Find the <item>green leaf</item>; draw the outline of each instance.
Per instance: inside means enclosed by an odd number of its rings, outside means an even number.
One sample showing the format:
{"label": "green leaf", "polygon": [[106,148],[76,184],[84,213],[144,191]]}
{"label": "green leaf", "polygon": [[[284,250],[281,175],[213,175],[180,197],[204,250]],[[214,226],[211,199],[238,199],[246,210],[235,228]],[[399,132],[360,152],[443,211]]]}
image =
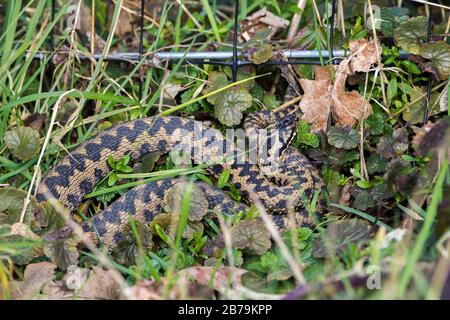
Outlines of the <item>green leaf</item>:
{"label": "green leaf", "polygon": [[377,154],[372,154],[374,155],[371,155],[367,162],[367,169],[369,174],[373,174],[379,172],[384,172],[388,163],[388,160]]}
{"label": "green leaf", "polygon": [[375,202],[371,193],[371,192],[365,190],[361,190],[356,193],[354,203],[355,208],[359,210],[364,211],[375,206]]}
{"label": "green leaf", "polygon": [[109,154],[108,159],[108,163],[111,169],[115,169],[116,167],[116,162],[111,154],[110,156]]}
{"label": "green leaf", "polygon": [[408,60],[402,60],[401,63],[403,65],[407,68],[408,72],[418,75],[422,73],[421,69],[414,63]]}
{"label": "green leaf", "polygon": [[397,85],[397,81],[396,77],[393,77],[388,83],[387,92],[387,96],[389,101],[393,101],[391,100],[396,96],[398,87]]}
{"label": "green leaf", "polygon": [[242,112],[250,108],[252,104],[253,98],[249,92],[243,88],[235,87],[229,90],[228,90],[221,94],[219,99],[215,107],[215,112],[216,116],[221,123],[225,125],[230,126],[236,125],[240,123],[243,117]]}
{"label": "green leaf", "polygon": [[264,224],[261,220],[254,219],[250,220],[241,220],[231,229],[233,244],[234,247],[241,249],[247,248],[251,250],[255,251],[255,253],[260,255],[269,250],[271,246],[270,235]]}
{"label": "green leaf", "polygon": [[267,62],[273,55],[273,48],[271,44],[266,41],[267,38],[271,31],[267,29],[268,30],[260,30],[255,34],[254,38],[244,44],[242,48],[242,54],[250,61],[256,64],[261,64]]}
{"label": "green leaf", "polygon": [[228,182],[230,177],[230,173],[229,169],[225,169],[220,175],[218,179],[218,186],[221,190],[222,189],[226,186]]}
{"label": "green leaf", "polygon": [[399,46],[404,50],[408,51],[414,54],[420,54],[421,50],[421,45],[424,41],[427,34],[427,18],[424,16],[417,16],[402,22],[394,31],[394,38]]}
{"label": "green leaf", "polygon": [[171,247],[173,246],[173,242],[171,238],[169,236],[159,224],[156,223],[151,225],[156,230],[156,234],[168,245]]}
{"label": "green leaf", "polygon": [[386,158],[395,158],[400,155],[407,151],[409,146],[408,141],[408,133],[406,128],[399,128],[394,130],[392,136],[385,136],[381,137],[378,146],[379,153]]}
{"label": "green leaf", "polygon": [[27,127],[17,127],[5,133],[4,141],[6,145],[13,155],[17,158],[21,160],[28,160],[34,157],[38,152],[40,148],[39,133],[35,130],[31,128]]}
{"label": "green leaf", "polygon": [[359,16],[358,16],[354,27],[351,30],[351,35],[350,39],[353,40],[357,40],[366,36],[367,34],[367,33],[366,29],[362,27],[362,18]]}
{"label": "green leaf", "polygon": [[381,113],[378,112],[371,115],[364,120],[364,123],[366,127],[372,135],[379,135],[383,134],[385,121]]}
{"label": "green leaf", "polygon": [[298,129],[296,137],[296,141],[297,145],[301,146],[304,145],[309,146],[313,148],[315,148],[319,147],[320,143],[320,139],[317,135],[310,132],[310,127],[308,123],[304,120],[300,120],[298,124]]}
{"label": "green leaf", "polygon": [[[21,213],[23,209],[24,203],[28,193],[22,190],[9,187],[0,188],[0,224],[13,224],[19,222]],[[38,206],[38,204],[34,198],[32,198],[26,210],[24,220],[25,224],[29,225],[33,219],[34,213]]]}
{"label": "green leaf", "polygon": [[413,124],[421,123],[423,121],[424,109],[424,105],[426,98],[426,91],[421,87],[415,86],[411,88],[410,101],[407,107],[403,110],[402,115],[403,119]]}
{"label": "green leaf", "polygon": [[114,185],[118,180],[118,177],[116,173],[115,172],[111,172],[111,173],[108,177],[108,186],[110,187]]}
{"label": "green leaf", "polygon": [[[211,71],[208,76],[209,86],[202,91],[203,95],[205,95],[209,93],[217,90],[229,84],[226,74],[222,73],[223,72]],[[210,96],[206,98],[208,102],[212,104],[213,105],[215,105],[217,100],[221,95],[222,94],[216,94]]]}
{"label": "green leaf", "polygon": [[437,72],[441,80],[446,80],[450,75],[450,45],[443,41],[437,41],[439,42],[425,44],[421,49],[420,55],[423,57],[432,61],[432,65]]}
{"label": "green leaf", "polygon": [[370,234],[370,227],[368,223],[359,219],[347,219],[343,220],[333,221],[328,224],[327,228],[321,237],[316,239],[313,246],[313,257],[319,258],[330,257],[334,255],[342,255],[350,246],[355,245],[360,248],[366,244]]}
{"label": "green leaf", "polygon": [[395,17],[389,9],[391,8],[381,8],[380,11],[380,23],[376,25],[378,26],[379,25],[378,31],[380,29],[384,36],[388,37],[392,37],[394,34],[394,30],[397,26],[397,24],[395,18]]}
{"label": "green leaf", "polygon": [[[164,196],[163,202],[162,206],[166,212],[171,213],[178,216],[181,212],[181,208],[185,192],[186,192],[189,182],[182,181],[176,183],[173,187],[168,190]],[[201,221],[208,211],[208,202],[204,193],[196,184],[192,184],[191,199],[189,209],[189,213],[188,220],[192,222],[195,221]]]}
{"label": "green leaf", "polygon": [[373,186],[371,182],[367,180],[358,180],[357,182],[356,180],[356,185],[360,187],[360,188],[367,189],[372,188]]}
{"label": "green leaf", "polygon": [[329,144],[334,146],[337,148],[351,149],[357,147],[359,140],[359,135],[357,131],[351,128],[344,128],[332,126],[327,134]]}

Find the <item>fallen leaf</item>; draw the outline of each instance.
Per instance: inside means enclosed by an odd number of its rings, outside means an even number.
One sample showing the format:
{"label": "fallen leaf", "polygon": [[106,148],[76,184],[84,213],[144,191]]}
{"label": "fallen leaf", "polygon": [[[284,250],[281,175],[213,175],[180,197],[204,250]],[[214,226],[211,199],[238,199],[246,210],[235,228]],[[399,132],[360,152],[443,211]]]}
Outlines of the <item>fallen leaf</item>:
{"label": "fallen leaf", "polygon": [[[84,2],[80,2],[80,8],[78,8],[78,5],[72,5],[68,7],[66,17],[66,26],[67,28],[80,30],[81,33],[85,34],[90,31],[91,27],[91,21],[92,17],[91,12],[89,7],[84,4]],[[78,17],[77,15],[78,12]]]}
{"label": "fallen leaf", "polygon": [[344,60],[335,68],[334,75],[334,83],[331,84],[330,67],[317,67],[315,70],[315,80],[300,79],[300,84],[304,92],[304,95],[299,105],[303,113],[302,119],[310,123],[312,132],[326,131],[330,110],[337,123],[344,127],[352,127],[359,121],[363,120],[373,113],[371,105],[356,91],[346,92],[345,88],[347,77],[352,75],[356,72],[368,72],[372,64],[380,60],[381,50],[378,43],[374,40],[368,41],[365,39],[350,42],[350,54],[348,58]]}
{"label": "fallen leaf", "polygon": [[244,18],[241,23],[241,29],[240,38],[245,41],[248,41],[253,38],[257,31],[267,28],[271,28],[271,35],[273,35],[280,29],[285,28],[289,25],[289,21],[283,18],[276,16],[265,7]]}
{"label": "fallen leaf", "polygon": [[33,113],[24,119],[24,125],[33,129],[39,132],[43,127],[46,122],[47,118],[47,114],[43,113]]}
{"label": "fallen leaf", "polygon": [[341,62],[336,69],[333,87],[330,93],[332,103],[331,108],[333,116],[337,122],[343,126],[347,126],[351,127],[359,121],[363,120],[373,113],[371,105],[356,91],[346,92],[345,87],[347,77],[357,72],[368,72],[371,65],[381,59],[381,50],[378,43],[373,40],[369,42],[363,38],[359,40],[351,42],[349,46],[351,50],[349,57]]}
{"label": "fallen leaf", "polygon": [[260,255],[269,250],[271,246],[270,235],[264,224],[261,220],[253,219],[251,220],[244,220],[240,221],[232,227],[231,231],[233,243],[233,246],[240,249],[244,249],[247,248],[254,251]]}
{"label": "fallen leaf", "polygon": [[175,299],[211,299],[214,295],[214,290],[224,295],[230,286],[231,272],[235,271],[235,277],[234,282],[240,284],[242,275],[248,271],[239,268],[219,267],[220,268],[204,266],[194,266],[178,271],[173,276],[176,280],[166,296],[164,296],[164,290],[168,284],[168,279],[164,278],[159,282],[152,280],[146,280],[137,282],[135,286],[129,286],[124,288],[121,293],[121,299],[128,300],[146,300]]}
{"label": "fallen leaf", "polygon": [[302,119],[311,124],[311,131],[313,132],[326,131],[328,118],[331,107],[331,100],[329,92],[331,88],[331,78],[329,70],[329,67],[316,67],[314,71],[315,73],[315,80],[301,79],[300,84],[304,92],[302,99],[299,104],[299,106],[303,113]]}
{"label": "fallen leaf", "polygon": [[72,291],[74,298],[91,299],[118,299],[120,294],[120,290],[123,279],[119,272],[111,269],[106,270],[99,266],[93,266],[92,270],[80,268],[76,266],[70,266],[67,271],[67,274],[63,277],[63,281],[68,289]]}
{"label": "fallen leaf", "polygon": [[11,282],[11,294],[14,299],[26,300],[35,298],[40,295],[41,290],[45,284],[51,282],[55,277],[55,273],[56,265],[52,263],[48,262],[40,262],[38,263],[29,264],[25,269],[24,276],[24,281],[17,281],[15,280]]}
{"label": "fallen leaf", "polygon": [[371,66],[371,65],[375,63],[381,59],[381,49],[378,43],[373,40],[368,42],[365,38],[361,38],[358,40],[349,42],[349,49],[351,53],[350,62],[350,66],[351,70],[350,74],[354,74],[356,72],[368,72]]}
{"label": "fallen leaf", "polygon": [[119,37],[123,37],[125,34],[133,31],[132,24],[130,20],[130,18],[129,13],[122,9],[119,15],[119,22],[118,20],[117,26],[115,30],[115,34]]}
{"label": "fallen leaf", "polygon": [[124,279],[118,271],[110,269],[106,270],[99,266],[93,266],[92,270],[88,269],[80,268],[76,266],[70,266],[62,279],[55,282],[50,282],[45,285],[42,290],[42,295],[38,298],[43,299],[59,300],[63,299],[90,300],[94,299],[109,300],[116,300],[119,298],[120,290],[124,281]]}
{"label": "fallen leaf", "polygon": [[178,83],[173,83],[169,82],[164,85],[164,97],[172,100],[176,100],[175,99],[179,92],[183,90],[183,85],[182,85]]}

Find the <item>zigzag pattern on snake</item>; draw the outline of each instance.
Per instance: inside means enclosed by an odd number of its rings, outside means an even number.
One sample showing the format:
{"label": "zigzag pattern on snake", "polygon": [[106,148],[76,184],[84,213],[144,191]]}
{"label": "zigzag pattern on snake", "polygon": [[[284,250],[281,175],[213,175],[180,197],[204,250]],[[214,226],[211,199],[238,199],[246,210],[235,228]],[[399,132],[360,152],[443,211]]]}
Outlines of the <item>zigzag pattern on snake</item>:
{"label": "zigzag pattern on snake", "polygon": [[[251,203],[253,199],[259,199],[271,215],[275,224],[280,230],[287,226],[287,212],[292,208],[297,225],[311,225],[313,221],[304,206],[303,200],[310,200],[316,191],[323,187],[323,182],[316,168],[296,149],[288,145],[282,146],[283,150],[280,170],[271,176],[261,170],[262,164],[236,161],[236,155],[243,153],[231,144],[219,130],[209,128],[199,121],[173,116],[161,117],[155,116],[127,122],[112,127],[84,142],[47,172],[38,188],[36,198],[41,204],[53,197],[59,200],[64,206],[73,211],[82,203],[84,195],[92,191],[96,184],[109,174],[108,156],[112,155],[116,160],[130,153],[132,161],[137,161],[144,155],[155,152],[167,153],[186,141],[190,141],[190,148],[201,150],[204,158],[214,163],[205,169],[217,178],[227,168],[230,172],[230,182],[240,191],[246,203]],[[161,210],[161,204],[164,194],[177,180],[167,179],[139,186],[130,190],[104,210],[83,224],[83,228],[93,239],[98,237],[108,247],[113,247],[122,239],[124,228],[127,224],[131,215],[138,221],[149,223]],[[203,183],[197,183],[206,194],[210,207],[228,214],[248,209],[245,205],[234,201],[222,191]],[[255,128],[264,128],[271,125],[277,125],[293,112],[293,108],[288,108],[279,112],[262,111],[249,115],[244,124],[247,133],[251,134]],[[319,200],[318,213],[323,209],[323,203]],[[196,135],[207,131],[206,135]]]}

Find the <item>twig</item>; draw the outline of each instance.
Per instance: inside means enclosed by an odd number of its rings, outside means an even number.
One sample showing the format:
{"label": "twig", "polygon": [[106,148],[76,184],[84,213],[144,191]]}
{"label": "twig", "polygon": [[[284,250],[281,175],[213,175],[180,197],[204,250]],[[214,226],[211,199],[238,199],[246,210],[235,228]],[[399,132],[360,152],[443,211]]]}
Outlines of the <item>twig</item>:
{"label": "twig", "polygon": [[33,187],[36,180],[37,175],[40,170],[39,170],[41,162],[44,156],[45,150],[49,142],[52,130],[55,123],[59,107],[64,97],[77,90],[75,89],[71,89],[60,96],[54,106],[49,126],[38,160],[36,166],[28,191],[27,196],[24,201],[24,206],[23,206],[19,222],[23,223],[24,218],[26,210],[30,202],[30,199]]}
{"label": "twig", "polygon": [[299,0],[297,4],[298,9],[299,7],[300,13],[295,13],[290,24],[289,30],[288,31],[287,40],[288,42],[292,41],[295,37],[297,33],[298,29],[301,19],[307,1],[305,0]]}
{"label": "twig", "polygon": [[290,253],[288,248],[286,244],[282,239],[280,234],[276,228],[274,227],[272,219],[270,218],[260,200],[258,199],[252,199],[252,203],[253,202],[257,208],[261,218],[267,229],[271,235],[276,244],[279,248],[281,254],[288,264],[293,273],[296,280],[299,284],[306,284],[306,280],[304,277],[299,264]]}

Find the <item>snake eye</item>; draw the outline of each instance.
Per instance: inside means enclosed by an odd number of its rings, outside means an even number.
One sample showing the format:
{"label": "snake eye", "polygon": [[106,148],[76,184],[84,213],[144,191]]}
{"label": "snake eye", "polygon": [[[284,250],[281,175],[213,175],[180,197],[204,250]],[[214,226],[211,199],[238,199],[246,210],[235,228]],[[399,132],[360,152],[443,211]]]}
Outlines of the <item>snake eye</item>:
{"label": "snake eye", "polygon": [[279,130],[285,129],[289,129],[296,126],[296,124],[298,120],[297,116],[294,114],[288,114],[283,118],[281,119],[278,126],[277,126]]}

